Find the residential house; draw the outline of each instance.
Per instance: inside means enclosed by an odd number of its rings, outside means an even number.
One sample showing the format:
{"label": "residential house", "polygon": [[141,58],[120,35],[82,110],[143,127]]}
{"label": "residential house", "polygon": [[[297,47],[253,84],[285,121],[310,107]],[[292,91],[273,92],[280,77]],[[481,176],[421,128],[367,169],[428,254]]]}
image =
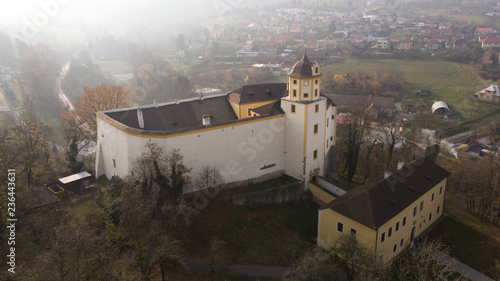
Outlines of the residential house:
{"label": "residential house", "polygon": [[308,39],[305,44],[305,48],[310,49],[315,49],[319,47],[319,44],[317,39]]}
{"label": "residential house", "polygon": [[388,38],[388,39],[390,42],[394,42],[395,43],[400,42],[401,38],[401,35],[397,34],[390,34]]}
{"label": "residential house", "polygon": [[286,39],[284,34],[276,34],[274,37],[274,41],[279,44],[285,43]]}
{"label": "residential house", "polygon": [[500,91],[498,86],[496,85],[490,85],[490,86],[484,89],[479,92],[474,94],[474,98],[475,98],[482,101],[493,103],[498,103],[500,95]]}
{"label": "residential house", "polygon": [[495,33],[493,29],[491,28],[477,28],[474,33],[476,35],[485,35],[493,33]]}
{"label": "residential house", "polygon": [[375,48],[378,50],[384,51],[388,51],[389,49],[389,41],[387,40],[377,40],[376,45],[375,43]]}
{"label": "residential house", "polygon": [[440,49],[441,45],[441,44],[438,40],[432,39],[428,41],[426,45],[429,52],[430,51],[436,51]]}
{"label": "residential house", "polygon": [[399,50],[412,50],[413,48],[413,41],[410,39],[405,39],[401,41],[399,45]]}
{"label": "residential house", "polygon": [[374,250],[377,257],[386,262],[395,257],[408,247],[413,247],[416,238],[432,226],[442,216],[447,182],[450,173],[430,160],[425,158],[406,165],[398,165],[398,171],[374,182],[351,190],[320,208],[318,216],[318,224],[317,245],[323,248],[330,248],[340,236],[344,234],[352,235],[362,244]]}
{"label": "residential house", "polygon": [[467,48],[468,46],[467,40],[463,39],[456,39],[453,43],[453,48],[456,49],[460,49]]}
{"label": "residential house", "polygon": [[439,29],[448,29],[452,28],[453,25],[452,22],[448,21],[449,22],[443,22],[439,23],[438,28]]}
{"label": "residential house", "polygon": [[9,67],[1,67],[0,65],[0,81],[8,81],[12,79],[12,72]]}
{"label": "residential house", "polygon": [[487,38],[482,41],[482,48],[485,49],[491,48],[494,47],[500,47],[500,38]]}
{"label": "residential house", "polygon": [[439,33],[442,35],[446,35],[450,36],[454,34],[454,31],[451,29],[439,29]]}

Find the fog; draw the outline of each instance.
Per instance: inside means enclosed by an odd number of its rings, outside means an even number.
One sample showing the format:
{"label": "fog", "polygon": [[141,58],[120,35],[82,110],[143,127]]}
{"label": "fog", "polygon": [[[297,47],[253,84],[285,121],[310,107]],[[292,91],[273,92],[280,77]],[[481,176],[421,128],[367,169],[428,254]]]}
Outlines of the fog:
{"label": "fog", "polygon": [[152,30],[172,31],[172,34],[182,32],[187,28],[199,26],[201,22],[207,19],[217,17],[223,14],[243,7],[282,2],[277,0],[271,1],[253,1],[250,5],[248,1],[236,0],[193,0],[175,1],[153,0],[108,0],[104,1],[90,0],[86,1],[68,0],[25,0],[23,1],[10,1],[2,4],[0,20],[0,29],[8,31],[13,35],[31,41],[42,34],[53,33],[55,28],[57,33],[60,29],[69,30],[105,32],[120,37],[137,28]]}

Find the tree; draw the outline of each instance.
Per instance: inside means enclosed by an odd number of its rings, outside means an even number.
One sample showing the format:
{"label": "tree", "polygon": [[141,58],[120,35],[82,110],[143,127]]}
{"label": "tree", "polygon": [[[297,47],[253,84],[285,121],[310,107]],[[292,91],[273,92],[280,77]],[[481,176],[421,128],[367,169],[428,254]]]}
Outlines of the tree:
{"label": "tree", "polygon": [[220,185],[224,184],[224,178],[220,172],[217,168],[217,167],[209,165],[205,165],[202,169],[197,178],[195,179],[193,187],[200,190],[213,188],[215,189],[219,188]]}
{"label": "tree", "polygon": [[367,109],[359,108],[352,108],[350,114],[344,118],[344,124],[339,125],[339,130],[343,138],[344,149],[343,153],[345,157],[345,163],[344,170],[347,171],[347,180],[351,182],[356,172],[359,154],[361,145],[364,143],[364,135],[367,130],[368,122],[368,118]]}
{"label": "tree", "polygon": [[331,33],[335,33],[337,29],[336,26],[335,22],[332,20],[330,23],[328,32]]}
{"label": "tree", "polygon": [[327,252],[331,257],[346,273],[349,280],[353,280],[367,268],[375,263],[375,255],[367,248],[360,244],[353,235],[346,234],[340,236],[334,244]]}
{"label": "tree", "polygon": [[134,184],[140,185],[142,192],[147,193],[152,191],[153,187],[158,187],[159,193],[159,202],[165,199],[176,199],[182,194],[183,188],[189,186],[191,182],[188,173],[192,170],[183,164],[183,157],[180,153],[180,149],[171,149],[166,155],[163,148],[153,141],[148,141],[145,146],[148,150],[134,161],[131,175],[131,179]]}
{"label": "tree", "polygon": [[15,131],[16,144],[19,162],[23,170],[23,174],[25,175],[28,189],[30,189],[34,179],[41,175],[47,165],[53,161],[50,151],[51,151],[47,139],[48,135],[51,133],[51,129],[42,122],[37,120],[33,115],[34,115],[33,111],[27,113],[26,111],[21,114],[20,124],[16,126]]}
{"label": "tree", "polygon": [[211,276],[211,280],[214,281],[217,271],[217,263],[222,259],[223,259],[226,254],[226,242],[216,237],[211,237],[210,242],[210,262]]}
{"label": "tree", "polygon": [[322,250],[317,250],[311,251],[305,254],[292,266],[291,273],[291,280],[305,280],[312,281],[331,280],[331,276],[340,269],[339,266],[333,258],[326,251]]}
{"label": "tree", "polygon": [[334,80],[336,87],[337,93],[340,94],[341,94],[347,82],[347,81],[343,76],[339,74],[335,74],[334,76]]}
{"label": "tree", "polygon": [[453,269],[453,261],[448,256],[448,250],[440,241],[432,241],[425,239],[419,246],[411,249],[404,255],[394,263],[393,267],[397,280],[440,280],[444,281],[449,280],[465,280],[461,277],[458,277],[456,273]]}
{"label": "tree", "polygon": [[97,125],[96,112],[106,110],[127,107],[131,106],[129,91],[120,86],[103,84],[94,88],[90,88],[84,87],[84,93],[77,101],[74,105],[75,109],[74,111],[68,110],[62,113],[62,117],[69,125],[78,130],[84,140],[95,141],[97,140]]}

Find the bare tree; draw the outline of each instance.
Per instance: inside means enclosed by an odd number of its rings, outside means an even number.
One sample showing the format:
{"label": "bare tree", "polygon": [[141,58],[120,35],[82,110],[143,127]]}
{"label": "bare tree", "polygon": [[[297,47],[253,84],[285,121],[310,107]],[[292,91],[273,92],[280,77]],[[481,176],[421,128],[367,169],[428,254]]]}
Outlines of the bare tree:
{"label": "bare tree", "polygon": [[[224,178],[217,167],[209,165],[205,165],[202,169],[198,176],[195,180],[193,186],[194,188],[202,190],[205,189],[209,189],[213,188],[216,189],[223,184],[224,184]],[[218,194],[218,190],[216,190],[217,192]]]}
{"label": "bare tree", "polygon": [[345,157],[345,164],[344,168],[347,173],[347,180],[351,182],[356,172],[361,144],[365,142],[364,138],[365,134],[368,129],[368,109],[360,108],[352,108],[350,115],[347,115],[344,119],[344,123],[339,126],[343,140],[344,149],[343,153]]}
{"label": "bare tree", "polygon": [[453,270],[453,260],[447,255],[448,249],[439,241],[432,241],[425,239],[419,246],[409,250],[406,254],[394,263],[395,272],[397,276],[397,280],[444,280],[464,280]]}
{"label": "bare tree", "polygon": [[361,245],[353,235],[346,234],[339,237],[332,247],[327,251],[334,261],[339,264],[340,268],[345,271],[349,280],[353,280],[375,262],[375,254],[365,246]]}

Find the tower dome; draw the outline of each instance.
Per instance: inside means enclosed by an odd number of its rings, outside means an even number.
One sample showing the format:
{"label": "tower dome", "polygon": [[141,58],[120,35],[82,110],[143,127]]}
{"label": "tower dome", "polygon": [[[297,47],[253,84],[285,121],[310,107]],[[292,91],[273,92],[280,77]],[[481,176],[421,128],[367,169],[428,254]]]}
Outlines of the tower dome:
{"label": "tower dome", "polygon": [[292,69],[289,73],[288,75],[294,77],[300,78],[304,78],[313,77],[313,64],[307,57],[304,53],[304,57],[294,65]]}

